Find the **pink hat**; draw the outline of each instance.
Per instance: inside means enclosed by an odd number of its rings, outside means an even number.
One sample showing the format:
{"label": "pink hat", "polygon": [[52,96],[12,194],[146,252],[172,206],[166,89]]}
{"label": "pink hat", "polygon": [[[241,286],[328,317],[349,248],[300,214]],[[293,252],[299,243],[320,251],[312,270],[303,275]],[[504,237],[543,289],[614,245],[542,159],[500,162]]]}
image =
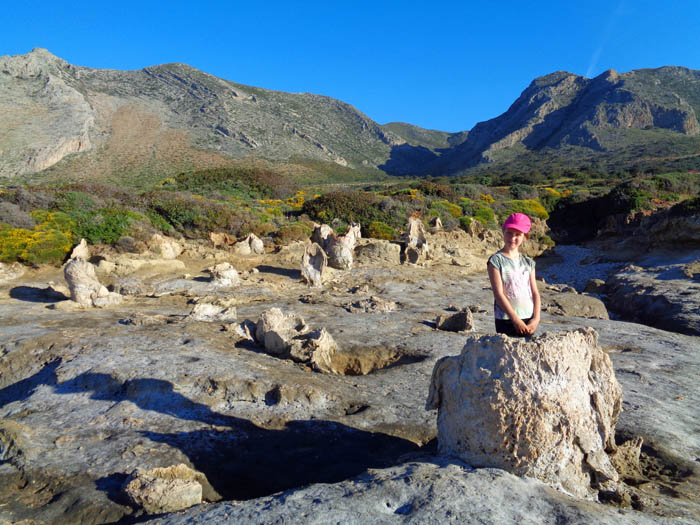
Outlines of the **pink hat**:
{"label": "pink hat", "polygon": [[526,215],[522,213],[512,213],[506,220],[503,225],[503,230],[510,228],[517,230],[523,233],[528,233],[531,228],[531,223],[530,218]]}

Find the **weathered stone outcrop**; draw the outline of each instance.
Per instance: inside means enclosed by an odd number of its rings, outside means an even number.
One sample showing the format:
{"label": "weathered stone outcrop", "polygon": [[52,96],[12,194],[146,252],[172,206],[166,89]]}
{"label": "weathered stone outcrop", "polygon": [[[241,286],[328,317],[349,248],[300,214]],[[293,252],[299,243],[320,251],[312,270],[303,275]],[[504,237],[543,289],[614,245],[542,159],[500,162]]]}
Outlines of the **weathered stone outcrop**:
{"label": "weathered stone outcrop", "polygon": [[250,233],[242,240],[234,244],[231,250],[238,255],[259,255],[264,253],[264,242],[254,234]]}
{"label": "weathered stone outcrop", "polygon": [[384,240],[372,239],[371,241],[367,241],[359,245],[355,249],[355,257],[357,264],[361,266],[384,265],[394,266],[400,264],[401,260],[401,248],[400,244]]}
{"label": "weathered stone outcrop", "polygon": [[407,231],[404,235],[404,240],[405,244],[404,251],[404,257],[406,262],[413,264],[418,264],[423,262],[430,257],[430,250],[427,241],[425,227],[420,217],[416,216],[410,216],[406,227]]}
{"label": "weathered stone outcrop", "polygon": [[229,263],[225,262],[216,265],[208,269],[208,271],[212,277],[212,284],[222,287],[230,287],[240,284],[240,278],[237,270]]}
{"label": "weathered stone outcrop", "polygon": [[182,253],[183,249],[179,242],[173,239],[165,237],[159,234],[154,234],[147,243],[149,250],[163,259],[175,259]]}
{"label": "weathered stone outcrop", "polygon": [[237,311],[235,307],[225,307],[223,308],[217,305],[209,303],[198,303],[193,308],[188,317],[189,320],[211,322],[234,322],[237,318]]}
{"label": "weathered stone outcrop", "polygon": [[71,259],[81,258],[87,261],[90,259],[90,252],[87,243],[85,239],[81,239],[81,241],[74,248],[71,253],[70,258]]}
{"label": "weathered stone outcrop", "polygon": [[127,479],[124,485],[124,492],[133,505],[144,510],[147,514],[157,514],[182,510],[201,503],[203,492],[201,481],[206,482],[206,477],[201,473],[195,471],[183,464],[162,468],[155,468],[150,470],[136,469]]}
{"label": "weathered stone outcrop", "polygon": [[118,293],[109,292],[106,287],[100,283],[95,273],[95,266],[81,258],[70,259],[64,268],[64,276],[70,291],[70,296],[71,300],[85,307],[102,307],[121,303],[121,297]]}
{"label": "weathered stone outcrop", "polygon": [[328,255],[328,265],[339,270],[348,270],[353,268],[353,251],[355,243],[355,239],[353,235],[348,235],[338,236],[332,233],[329,238],[326,251]]}
{"label": "weathered stone outcrop", "polygon": [[588,295],[571,292],[563,292],[550,295],[543,299],[542,309],[547,312],[554,315],[582,317],[592,319],[609,319],[609,315],[604,303],[599,299]]}
{"label": "weathered stone outcrop", "polygon": [[535,477],[553,486],[579,497],[589,497],[594,493],[590,482],[617,481],[619,477],[606,452],[615,451],[615,427],[622,405],[622,393],[609,358],[597,344],[597,333],[590,328],[558,333],[546,333],[531,340],[523,340],[500,335],[469,339],[459,356],[442,358],[434,367],[427,404],[428,409],[438,409],[438,440],[440,453],[457,457],[476,467],[498,467],[520,475]]}
{"label": "weathered stone outcrop", "polygon": [[327,265],[327,258],[326,254],[321,246],[315,242],[307,246],[302,257],[301,264],[301,272],[302,276],[310,286],[321,287],[323,283],[323,275]]}
{"label": "weathered stone outcrop", "polygon": [[311,242],[320,245],[324,250],[327,248],[328,244],[331,234],[334,234],[333,229],[329,225],[325,224],[320,225],[316,224],[312,233]]}
{"label": "weathered stone outcrop", "polygon": [[474,325],[472,313],[469,307],[464,307],[456,313],[451,315],[445,315],[443,314],[437,317],[435,323],[437,329],[442,330],[456,332],[465,332],[473,330]]}

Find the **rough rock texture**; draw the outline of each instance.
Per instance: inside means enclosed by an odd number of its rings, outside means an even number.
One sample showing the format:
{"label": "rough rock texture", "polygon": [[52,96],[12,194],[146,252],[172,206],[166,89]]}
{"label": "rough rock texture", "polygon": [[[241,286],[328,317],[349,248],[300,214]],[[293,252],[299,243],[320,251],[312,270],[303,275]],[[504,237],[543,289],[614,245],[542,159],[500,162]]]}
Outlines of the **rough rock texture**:
{"label": "rough rock texture", "polygon": [[87,243],[85,239],[81,239],[80,241],[71,252],[70,259],[82,258],[87,261],[90,257],[89,249]]}
{"label": "rough rock texture", "polygon": [[148,242],[148,246],[149,250],[161,258],[168,260],[177,258],[182,253],[183,249],[179,242],[173,239],[165,237],[159,234],[154,234]]}
{"label": "rough rock texture", "polygon": [[204,477],[183,464],[170,467],[152,469],[147,471],[140,469],[135,470],[128,478],[124,486],[124,491],[126,495],[133,504],[144,509],[145,513],[156,514],[181,510],[202,503],[202,486],[196,477]]}
{"label": "rough rock texture", "polygon": [[387,300],[377,296],[371,296],[367,298],[355,301],[346,306],[346,310],[352,313],[358,313],[391,312],[397,309],[397,305],[395,302]]}
{"label": "rough rock texture", "polygon": [[218,286],[227,287],[235,286],[240,284],[240,278],[237,270],[229,263],[225,262],[216,265],[208,269],[212,277],[212,283]]}
{"label": "rough rock texture", "polygon": [[237,312],[235,307],[228,307],[222,308],[214,304],[208,303],[198,303],[193,308],[187,319],[209,322],[215,321],[224,322],[234,322],[237,318]]}
{"label": "rough rock texture", "polygon": [[358,238],[357,234],[352,228],[344,235],[338,236],[332,233],[329,235],[326,251],[328,255],[328,263],[331,267],[342,270],[348,270],[352,269],[353,263],[353,251]]}
{"label": "rough rock texture", "polygon": [[301,260],[301,272],[302,276],[310,286],[321,287],[323,283],[323,274],[326,269],[328,259],[321,245],[315,243],[307,245]]}
{"label": "rough rock texture", "polygon": [[311,242],[319,245],[325,250],[327,249],[329,240],[332,233],[334,235],[333,229],[329,225],[325,224],[320,225],[316,224],[312,233]]}
{"label": "rough rock texture", "polygon": [[273,355],[284,355],[290,352],[294,338],[307,332],[309,329],[301,316],[294,314],[285,314],[278,308],[272,308],[262,313],[256,325],[256,330],[255,335],[258,342],[264,346],[266,351]]}
{"label": "rough rock texture", "polygon": [[401,248],[400,244],[384,240],[378,240],[374,239],[370,241],[368,240],[355,247],[355,257],[357,264],[361,266],[384,265],[399,265],[401,261]]}
{"label": "rough rock texture", "polygon": [[609,319],[609,315],[605,305],[600,299],[588,295],[580,294],[573,292],[561,292],[549,297],[547,301],[543,301],[542,309],[554,315],[582,317],[592,319]]}
{"label": "rough rock texture", "polygon": [[440,453],[457,457],[476,467],[499,467],[520,475],[535,477],[578,497],[590,497],[592,493],[591,481],[619,480],[606,452],[615,450],[615,426],[622,407],[622,391],[616,379],[611,360],[598,345],[598,335],[592,328],[567,332],[547,334],[525,341],[500,335],[469,339],[460,356],[444,358],[437,363],[433,372],[427,404],[428,409],[438,409],[438,439]]}
{"label": "rough rock texture", "polygon": [[[611,276],[606,282],[607,298],[610,309],[621,317],[664,329],[694,335],[700,335],[700,283],[683,274],[684,264],[665,264],[642,267],[638,266],[628,266]],[[660,262],[654,259],[653,263]]]}
{"label": "rough rock texture", "polygon": [[19,277],[23,275],[25,271],[25,267],[21,264],[17,263],[4,263],[0,262],[0,282],[5,281],[11,280]]}
{"label": "rough rock texture", "polygon": [[235,254],[242,255],[259,255],[264,253],[264,242],[254,234],[250,233],[242,240],[234,244],[232,249]]}
{"label": "rough rock texture", "polygon": [[[532,478],[517,478],[499,469],[470,469],[458,462],[435,457],[436,413],[422,409],[436,360],[460,352],[466,336],[434,329],[433,318],[451,304],[484,306],[473,311],[475,335],[493,334],[492,294],[484,270],[485,254],[473,268],[439,263],[429,266],[389,265],[359,266],[330,278],[322,290],[310,289],[300,280],[299,261],[307,243],[298,243],[253,259],[211,249],[210,244],[187,241],[180,261],[188,267],[156,275],[133,272],[128,278],[154,288],[155,293],[133,295],[116,308],[61,311],[59,299],[45,293],[46,282],[63,282],[60,269],[27,267],[25,274],[0,284],[0,512],[0,521],[29,521],[61,524],[137,522],[144,518],[122,499],[124,479],[136,468],[150,469],[183,463],[204,474],[226,503],[208,504],[158,518],[163,523],[173,520],[221,522],[271,523],[305,521],[431,523],[451,520],[536,523],[696,523],[700,514],[697,409],[700,404],[698,338],[620,321],[543,315],[539,333],[593,325],[603,349],[610,355],[625,395],[617,431],[619,440],[644,439],[639,465],[644,479],[627,484],[635,511],[571,498]],[[340,347],[332,362],[346,375],[313,373],[311,366],[267,354],[245,334],[256,331],[249,321],[218,326],[186,320],[194,301],[236,308],[240,319],[256,319],[272,307],[299,314],[311,327],[323,327]],[[223,260],[232,262],[245,278],[235,290],[214,286],[205,275],[204,268]],[[347,312],[346,305],[373,294],[401,306],[392,312]],[[543,299],[559,292],[543,289]]]}
{"label": "rough rock texture", "polygon": [[466,307],[454,314],[450,315],[446,315],[442,314],[438,316],[435,322],[436,328],[447,331],[458,332],[465,332],[473,330],[474,325],[472,313],[469,307]]}
{"label": "rough rock texture", "polygon": [[82,306],[91,307],[100,307],[118,304],[121,302],[121,296],[116,293],[108,291],[98,280],[95,272],[95,267],[84,259],[80,258],[76,258],[69,261],[64,268],[64,274],[70,293],[71,300]]}
{"label": "rough rock texture", "polygon": [[404,255],[406,262],[413,264],[417,264],[425,262],[430,256],[430,250],[427,241],[425,227],[420,217],[414,216],[409,217],[406,229],[407,231],[404,235],[404,240],[405,244],[404,251]]}

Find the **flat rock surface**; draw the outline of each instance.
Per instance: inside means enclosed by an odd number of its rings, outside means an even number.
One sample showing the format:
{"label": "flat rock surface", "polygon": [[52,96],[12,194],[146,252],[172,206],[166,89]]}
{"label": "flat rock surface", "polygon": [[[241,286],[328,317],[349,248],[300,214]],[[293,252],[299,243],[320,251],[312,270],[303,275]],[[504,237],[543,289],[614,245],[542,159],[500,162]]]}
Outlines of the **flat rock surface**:
{"label": "flat rock surface", "polygon": [[[123,482],[132,470],[185,464],[205,474],[212,488],[206,499],[236,500],[193,509],[161,520],[194,519],[197,513],[214,512],[209,519],[216,521],[233,507],[241,509],[234,522],[274,522],[308,513],[310,522],[324,522],[323,506],[339,508],[336,520],[352,522],[341,509],[354,510],[373,500],[388,508],[371,521],[412,520],[417,523],[444,521],[447,511],[463,518],[486,507],[486,498],[504,498],[483,517],[486,522],[566,519],[574,523],[618,519],[638,523],[676,516],[690,522],[700,516],[697,487],[700,446],[697,418],[700,339],[625,322],[543,314],[540,331],[592,326],[599,332],[599,343],[610,355],[623,390],[623,411],[617,430],[622,438],[641,436],[660,473],[644,486],[649,498],[639,512],[573,500],[538,483],[491,469],[471,470],[459,465],[435,467],[443,460],[406,460],[406,454],[435,454],[436,412],[423,409],[435,360],[461,351],[466,335],[435,330],[434,318],[474,304],[485,310],[473,314],[476,335],[493,334],[492,297],[486,274],[451,265],[367,267],[335,272],[322,289],[311,289],[302,282],[298,262],[287,263],[274,254],[256,257],[256,272],[243,260],[229,259],[242,275],[241,284],[231,288],[212,286],[202,269],[212,261],[185,260],[189,277],[160,275],[148,282],[146,295],[125,296],[121,304],[100,309],[67,310],[46,290],[49,280],[61,284],[61,270],[31,270],[0,285],[0,396],[0,518],[12,521],[27,519],[50,523],[104,523],[139,517],[120,492]],[[195,300],[214,303],[217,299],[236,309],[238,321],[253,320],[272,306],[301,315],[311,329],[325,328],[344,351],[375,356],[375,372],[361,376],[332,376],[311,371],[308,367],[265,354],[259,346],[236,335],[228,323],[186,320]],[[392,312],[350,312],[347,304],[372,297],[396,303]],[[474,492],[473,503],[456,501],[440,511],[440,503]],[[294,496],[266,497],[283,490]]]}

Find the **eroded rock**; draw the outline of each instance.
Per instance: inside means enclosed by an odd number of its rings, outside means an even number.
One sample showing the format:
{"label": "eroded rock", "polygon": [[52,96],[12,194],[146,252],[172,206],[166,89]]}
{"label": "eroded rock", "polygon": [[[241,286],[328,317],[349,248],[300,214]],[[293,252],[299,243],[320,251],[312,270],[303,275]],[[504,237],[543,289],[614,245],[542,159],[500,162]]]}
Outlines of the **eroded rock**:
{"label": "eroded rock", "polygon": [[334,233],[332,228],[326,224],[320,224],[322,225],[315,224],[313,232],[311,238],[311,242],[320,245],[324,250],[327,248],[330,237]]}
{"label": "eroded rock", "polygon": [[597,333],[591,328],[583,328],[567,332],[547,333],[528,341],[500,335],[469,339],[459,356],[442,358],[434,367],[426,408],[438,408],[438,440],[440,453],[457,457],[476,467],[498,467],[522,476],[531,476],[578,497],[590,497],[595,493],[590,481],[618,480],[618,474],[606,453],[615,450],[614,431],[621,408],[622,391],[616,379],[610,359],[597,344]]}
{"label": "eroded rock", "polygon": [[85,239],[81,239],[78,245],[75,246],[71,253],[70,258],[71,259],[81,258],[85,260],[89,260],[90,254],[87,243]]}
{"label": "eroded rock", "polygon": [[430,252],[426,237],[425,227],[420,217],[416,216],[412,216],[408,218],[407,228],[407,232],[404,236],[405,244],[404,254],[406,262],[413,264],[419,264],[425,261],[429,256]]}
{"label": "eroded rock", "polygon": [[360,245],[355,248],[355,254],[358,265],[363,266],[367,266],[380,265],[384,266],[388,265],[392,266],[399,265],[401,261],[401,245],[385,240],[373,240]]}
{"label": "eroded rock", "polygon": [[212,282],[215,286],[228,287],[240,284],[240,278],[238,273],[234,267],[228,262],[224,262],[216,265],[206,270],[212,275]]}
{"label": "eroded rock", "polygon": [[99,281],[95,273],[95,268],[92,264],[81,258],[77,258],[69,261],[64,268],[64,274],[70,293],[71,300],[82,306],[91,307],[100,307],[118,304],[121,302],[121,297],[118,293],[109,292]]}
{"label": "eroded rock", "polygon": [[158,255],[163,259],[167,259],[168,260],[177,258],[182,253],[183,249],[181,245],[176,240],[169,238],[167,238],[159,234],[154,234],[148,242],[147,244],[150,251]]}
{"label": "eroded rock", "polygon": [[147,514],[157,514],[182,510],[201,503],[203,491],[200,480],[205,478],[203,474],[195,471],[183,464],[163,468],[156,468],[149,470],[136,469],[126,480],[123,490],[130,501],[136,506],[142,508]]}
{"label": "eroded rock", "polygon": [[188,320],[211,322],[226,322],[228,323],[236,321],[237,317],[237,311],[235,307],[228,307],[222,308],[214,304],[208,303],[197,303],[188,316]]}
{"label": "eroded rock", "polygon": [[327,257],[321,245],[314,243],[307,246],[301,261],[301,272],[302,276],[309,285],[317,287],[322,286],[324,272],[327,266]]}
{"label": "eroded rock", "polygon": [[435,323],[437,329],[442,330],[456,332],[467,332],[473,330],[474,326],[473,316],[470,307],[466,307],[451,315],[441,315],[437,317]]}
{"label": "eroded rock", "polygon": [[392,301],[384,299],[381,297],[373,295],[367,298],[352,302],[352,303],[345,307],[348,312],[355,313],[375,313],[379,312],[382,313],[395,311],[397,308],[397,304]]}
{"label": "eroded rock", "polygon": [[550,314],[564,316],[573,316],[591,319],[609,319],[609,315],[604,303],[601,300],[591,296],[577,293],[575,291],[569,292],[557,293],[553,295],[546,295],[543,299],[543,310]]}

